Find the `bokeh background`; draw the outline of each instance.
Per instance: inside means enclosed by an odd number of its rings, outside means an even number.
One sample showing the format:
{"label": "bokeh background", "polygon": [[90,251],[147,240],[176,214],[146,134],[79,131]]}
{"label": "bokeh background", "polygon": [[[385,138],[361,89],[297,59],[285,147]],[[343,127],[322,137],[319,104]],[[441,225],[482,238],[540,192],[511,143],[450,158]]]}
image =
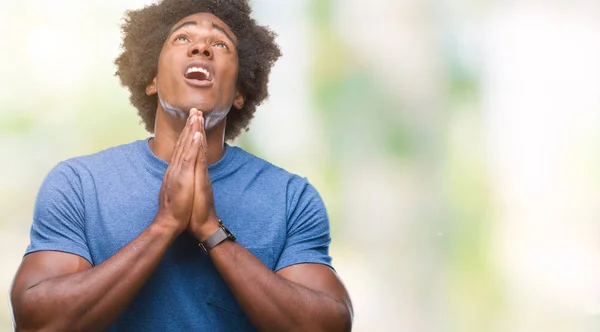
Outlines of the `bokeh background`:
{"label": "bokeh background", "polygon": [[[517,1],[435,0],[253,0],[255,19],[275,30],[284,55],[272,71],[269,101],[259,108],[250,130],[234,143],[290,171],[307,177],[321,191],[332,220],[334,264],[350,291],[355,307],[355,331],[565,331],[599,331],[600,319],[600,2],[593,0]],[[148,5],[148,0],[1,0],[0,5],[0,314],[0,331],[12,330],[7,291],[26,247],[36,192],[46,174],[58,161],[147,137],[125,91],[113,75],[120,44],[120,24],[124,11]]]}

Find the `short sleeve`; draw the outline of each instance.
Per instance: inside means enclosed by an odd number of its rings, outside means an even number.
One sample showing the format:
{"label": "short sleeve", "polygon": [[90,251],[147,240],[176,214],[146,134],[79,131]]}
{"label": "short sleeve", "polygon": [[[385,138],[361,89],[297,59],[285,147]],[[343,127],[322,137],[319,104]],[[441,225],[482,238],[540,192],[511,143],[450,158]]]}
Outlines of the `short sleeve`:
{"label": "short sleeve", "polygon": [[30,243],[25,254],[41,251],[59,251],[73,254],[83,257],[91,263],[92,261],[85,234],[84,221],[84,205],[81,181],[79,175],[73,167],[65,162],[61,162],[48,173],[41,186],[37,196],[33,214],[33,222],[30,234]]}
{"label": "short sleeve", "polygon": [[277,263],[275,270],[276,271],[292,265],[304,263],[314,263],[326,265],[333,268],[331,264],[332,259],[329,255],[329,245],[331,241],[329,220],[325,206],[320,196],[315,188],[304,179],[298,177],[291,180],[288,190],[287,207],[288,205],[287,218],[287,238],[282,252]]}

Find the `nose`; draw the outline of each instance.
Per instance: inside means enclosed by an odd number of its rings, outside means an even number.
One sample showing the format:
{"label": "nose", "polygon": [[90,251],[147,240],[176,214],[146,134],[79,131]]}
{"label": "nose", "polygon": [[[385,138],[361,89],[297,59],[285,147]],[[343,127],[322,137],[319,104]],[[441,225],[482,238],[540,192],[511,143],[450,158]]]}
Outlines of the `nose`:
{"label": "nose", "polygon": [[192,45],[191,45],[188,50],[188,56],[192,57],[193,56],[203,56],[209,59],[213,59],[213,54],[211,50],[208,46],[207,43],[196,43]]}

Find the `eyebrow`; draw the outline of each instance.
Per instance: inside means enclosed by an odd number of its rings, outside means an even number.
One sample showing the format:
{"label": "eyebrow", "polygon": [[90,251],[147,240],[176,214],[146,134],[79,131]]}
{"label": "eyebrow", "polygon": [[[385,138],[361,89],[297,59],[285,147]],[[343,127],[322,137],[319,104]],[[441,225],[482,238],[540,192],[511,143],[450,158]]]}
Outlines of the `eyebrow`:
{"label": "eyebrow", "polygon": [[[186,21],[173,28],[169,34],[169,36],[173,34],[176,31],[184,27],[192,25],[197,27],[197,22],[193,21]],[[218,30],[224,34],[235,46],[237,44],[236,43],[232,37],[226,32],[224,28],[212,22],[212,27],[217,30]]]}

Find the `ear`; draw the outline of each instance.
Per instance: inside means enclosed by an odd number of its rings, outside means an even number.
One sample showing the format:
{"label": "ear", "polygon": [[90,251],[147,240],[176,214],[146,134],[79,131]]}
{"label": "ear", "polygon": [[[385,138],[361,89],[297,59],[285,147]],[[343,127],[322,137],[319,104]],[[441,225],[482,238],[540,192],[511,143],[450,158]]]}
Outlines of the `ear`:
{"label": "ear", "polygon": [[236,92],[236,96],[233,102],[233,106],[238,110],[241,110],[244,106],[246,98],[239,90]]}
{"label": "ear", "polygon": [[146,88],[146,95],[150,96],[156,94],[157,92],[156,81],[156,77],[154,77],[151,83],[148,84]]}

